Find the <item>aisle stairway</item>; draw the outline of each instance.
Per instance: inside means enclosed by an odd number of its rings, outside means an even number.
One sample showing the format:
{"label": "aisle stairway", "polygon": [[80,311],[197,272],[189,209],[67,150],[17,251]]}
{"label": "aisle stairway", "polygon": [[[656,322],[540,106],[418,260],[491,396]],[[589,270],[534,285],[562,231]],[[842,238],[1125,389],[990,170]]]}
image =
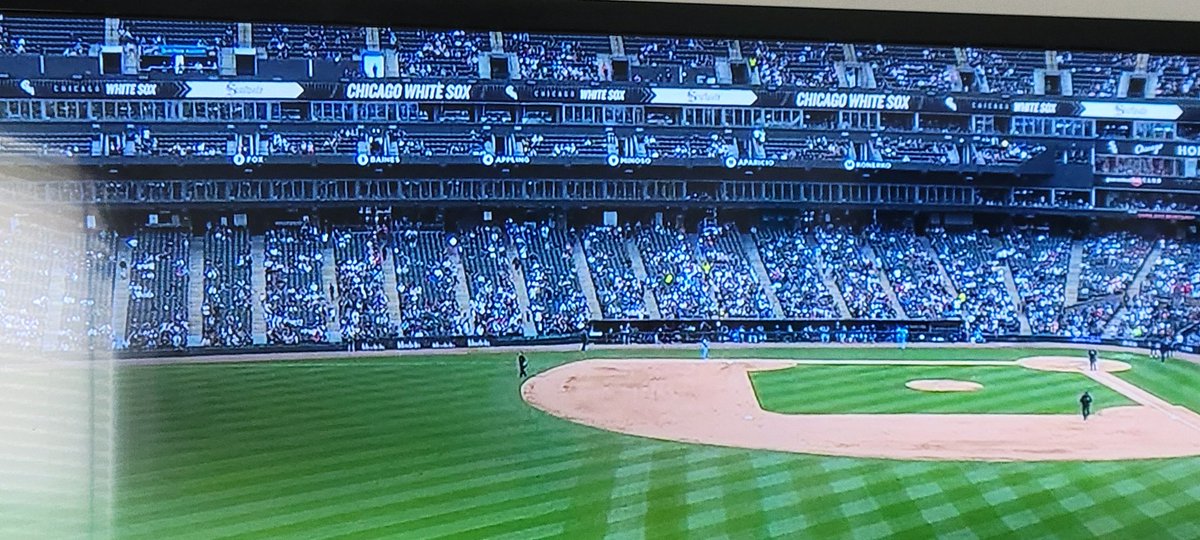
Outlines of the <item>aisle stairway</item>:
{"label": "aisle stairway", "polygon": [[1070,255],[1064,303],[1064,307],[1069,307],[1078,303],[1079,286],[1083,254],[1083,243],[1073,239]]}
{"label": "aisle stairway", "polygon": [[[330,242],[322,247],[323,260],[322,269],[322,293],[328,295],[330,285],[337,287],[335,250]],[[332,314],[327,320],[327,334],[329,343],[341,343],[340,308],[336,298],[328,297],[329,305],[333,307]]]}
{"label": "aisle stairway", "polygon": [[589,312],[589,318],[592,320],[598,320],[603,318],[603,312],[598,299],[592,275],[582,245],[577,238],[572,240],[572,257],[582,291],[586,300]]}
{"label": "aisle stairway", "polygon": [[[846,319],[853,318],[845,301],[844,297],[831,272],[825,268],[824,260],[819,256],[815,256],[817,270],[826,288],[832,295],[839,312],[841,318]],[[817,245],[817,240],[809,234],[805,239],[806,245],[811,246]]]}
{"label": "aisle stairway", "polygon": [[[1004,281],[1007,293],[1013,302],[1019,302],[1020,296],[1016,286],[1012,271],[1008,264],[1006,263],[1000,265],[1000,271]],[[1022,310],[1018,309],[1016,311],[1020,328],[1020,335],[1025,336],[1031,335],[1031,326],[1027,314]]]}
{"label": "aisle stairway", "polygon": [[471,298],[465,268],[458,248],[449,250],[449,258],[456,276],[455,298],[460,314],[466,315],[471,313]]}
{"label": "aisle stairway", "polygon": [[[113,292],[113,301],[112,324],[114,340],[120,342],[120,347],[124,348],[126,342],[128,317],[130,298],[130,277],[128,267],[131,260],[132,250],[127,241],[128,237],[118,238],[117,249],[118,272]],[[123,271],[119,269],[122,262],[126,264],[127,269]]]}
{"label": "aisle stairway", "polygon": [[945,268],[938,253],[933,248],[928,237],[920,236],[918,241],[926,251],[931,259],[935,264],[936,268],[944,286],[951,296],[957,296],[958,292],[954,283]]}
{"label": "aisle stairway", "polygon": [[[510,263],[505,265],[509,270],[510,277],[516,292],[520,318],[522,323],[523,335],[526,337],[536,337],[536,327],[532,319],[531,306],[528,293],[526,281],[524,275],[523,265],[515,265]],[[508,251],[512,253],[513,249]]]}
{"label": "aisle stairway", "polygon": [[42,349],[46,351],[54,351],[59,349],[63,339],[63,326],[64,299],[67,289],[67,265],[73,265],[77,261],[59,260],[52,260],[50,266],[49,281],[47,291],[47,309],[45,322],[46,326],[43,331]]}
{"label": "aisle stairway", "polygon": [[652,289],[649,285],[648,274],[639,250],[633,240],[631,238],[625,242],[625,247],[630,257],[634,276],[643,283],[646,284],[644,295],[644,303],[648,314],[651,319],[658,320],[662,318],[657,302]]}
{"label": "aisle stairway", "polygon": [[204,299],[205,280],[204,276],[205,260],[205,238],[201,236],[193,236],[189,241],[188,312],[188,347],[201,346],[203,337],[203,322],[202,307]]}
{"label": "aisle stairway", "polygon": [[[1162,250],[1157,241],[1152,250],[1146,257],[1130,285],[1127,293],[1126,298],[1132,298],[1139,295],[1148,277],[1162,255]],[[1119,333],[1127,311],[1126,301],[1122,301],[1118,309],[1105,327],[1101,337],[1108,338],[1115,338]]]}
{"label": "aisle stairway", "polygon": [[768,299],[772,308],[773,316],[778,319],[784,319],[786,316],[776,294],[768,273],[762,260],[761,255],[753,238],[750,234],[744,233],[740,235],[742,248],[747,259],[751,266],[754,270],[759,284],[762,288]]}
{"label": "aisle stairway", "polygon": [[251,243],[252,329],[252,342],[257,345],[266,344],[266,324],[264,307],[262,301],[262,296],[266,288],[265,268],[264,264],[265,258],[265,241],[262,235],[251,237]]}
{"label": "aisle stairway", "polygon": [[386,258],[382,261],[383,279],[383,285],[384,291],[388,305],[388,313],[393,325],[399,325],[402,320],[400,308],[400,300],[398,288],[398,278],[396,272],[396,266],[392,258],[394,254],[390,246],[383,248],[387,251]]}
{"label": "aisle stairway", "polygon": [[862,250],[865,257],[872,262],[881,281],[882,286],[890,304],[900,320],[909,318],[902,305],[899,301],[891,282],[880,260],[873,249],[870,245],[864,244]]}

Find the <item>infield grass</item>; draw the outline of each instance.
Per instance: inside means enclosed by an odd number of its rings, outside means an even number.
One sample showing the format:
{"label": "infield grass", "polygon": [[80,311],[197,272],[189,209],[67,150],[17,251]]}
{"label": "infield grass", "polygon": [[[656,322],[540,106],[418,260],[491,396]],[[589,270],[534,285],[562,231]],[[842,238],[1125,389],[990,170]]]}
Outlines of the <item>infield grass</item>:
{"label": "infield grass", "polygon": [[[1094,398],[1093,410],[1135,404],[1118,393],[1080,374],[1036,371],[1016,366],[917,367],[903,366],[833,366],[805,365],[781,370],[751,373],[751,380],[761,405],[765,410],[793,414],[871,413],[1001,413],[1026,414],[1075,414],[1079,411],[1078,398],[1086,389]],[[950,379],[979,383],[983,387],[977,391],[936,393],[912,390],[904,386],[906,382],[920,379]]]}
{"label": "infield grass", "polygon": [[[520,401],[512,354],[484,354],[232,365],[171,365],[120,369],[119,453],[116,518],[119,538],[637,538],[769,538],[1200,538],[1200,459],[1089,463],[997,463],[913,462],[836,458],[669,443],[596,430],[538,412]],[[715,357],[975,359],[1003,360],[1064,352],[997,349],[882,350],[843,347],[826,349],[714,350]],[[1178,387],[1200,386],[1200,370],[1158,366],[1138,358],[1129,379],[1169,400]],[[695,351],[589,351],[588,357],[695,357]],[[577,353],[530,353],[535,371],[584,357]]]}

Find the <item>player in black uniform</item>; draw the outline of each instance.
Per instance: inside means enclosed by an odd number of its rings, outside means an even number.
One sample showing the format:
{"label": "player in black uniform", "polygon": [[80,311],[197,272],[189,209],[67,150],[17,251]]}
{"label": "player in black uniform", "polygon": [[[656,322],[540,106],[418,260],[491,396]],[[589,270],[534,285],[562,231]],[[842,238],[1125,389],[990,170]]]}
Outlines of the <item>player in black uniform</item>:
{"label": "player in black uniform", "polygon": [[587,347],[589,343],[589,339],[590,337],[587,329],[583,329],[580,334],[581,338],[581,352],[586,352]]}
{"label": "player in black uniform", "polygon": [[1098,371],[1097,363],[1098,365],[1098,354],[1096,350],[1092,349],[1088,351],[1089,371]]}
{"label": "player in black uniform", "polygon": [[522,351],[518,356],[518,361],[519,377],[523,379],[528,377],[528,373],[527,372],[528,364],[527,360]]}
{"label": "player in black uniform", "polygon": [[1079,400],[1081,407],[1081,412],[1084,420],[1087,420],[1091,413],[1091,405],[1093,400],[1089,393],[1085,391]]}

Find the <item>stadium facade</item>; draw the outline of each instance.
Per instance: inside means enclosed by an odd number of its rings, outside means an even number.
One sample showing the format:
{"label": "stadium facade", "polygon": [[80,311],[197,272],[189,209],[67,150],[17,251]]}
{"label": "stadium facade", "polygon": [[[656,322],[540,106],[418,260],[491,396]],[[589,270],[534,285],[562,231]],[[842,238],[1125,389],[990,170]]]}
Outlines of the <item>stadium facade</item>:
{"label": "stadium facade", "polygon": [[[1058,339],[1092,341],[1200,343],[1196,230],[1200,149],[1200,56],[875,44],[356,28],[314,25],[67,18],[6,15],[0,29],[0,147],[8,204],[4,248],[14,254],[2,310],[13,347],[60,350],[115,347],[124,354],[190,354],[231,350],[436,347],[594,339],[629,343],[686,340],[876,341],[905,326],[915,340]],[[84,217],[51,246],[36,215],[66,206],[82,208]]]}

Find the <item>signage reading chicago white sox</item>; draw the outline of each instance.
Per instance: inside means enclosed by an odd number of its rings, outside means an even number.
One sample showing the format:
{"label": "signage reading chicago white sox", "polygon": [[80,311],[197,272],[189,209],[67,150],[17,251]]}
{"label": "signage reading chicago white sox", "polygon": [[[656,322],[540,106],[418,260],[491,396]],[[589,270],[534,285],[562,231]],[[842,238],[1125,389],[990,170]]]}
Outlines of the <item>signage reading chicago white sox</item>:
{"label": "signage reading chicago white sox", "polygon": [[875,110],[911,110],[913,97],[905,95],[894,95],[874,93],[819,92],[798,92],[795,99],[795,106],[803,108],[850,109]]}

